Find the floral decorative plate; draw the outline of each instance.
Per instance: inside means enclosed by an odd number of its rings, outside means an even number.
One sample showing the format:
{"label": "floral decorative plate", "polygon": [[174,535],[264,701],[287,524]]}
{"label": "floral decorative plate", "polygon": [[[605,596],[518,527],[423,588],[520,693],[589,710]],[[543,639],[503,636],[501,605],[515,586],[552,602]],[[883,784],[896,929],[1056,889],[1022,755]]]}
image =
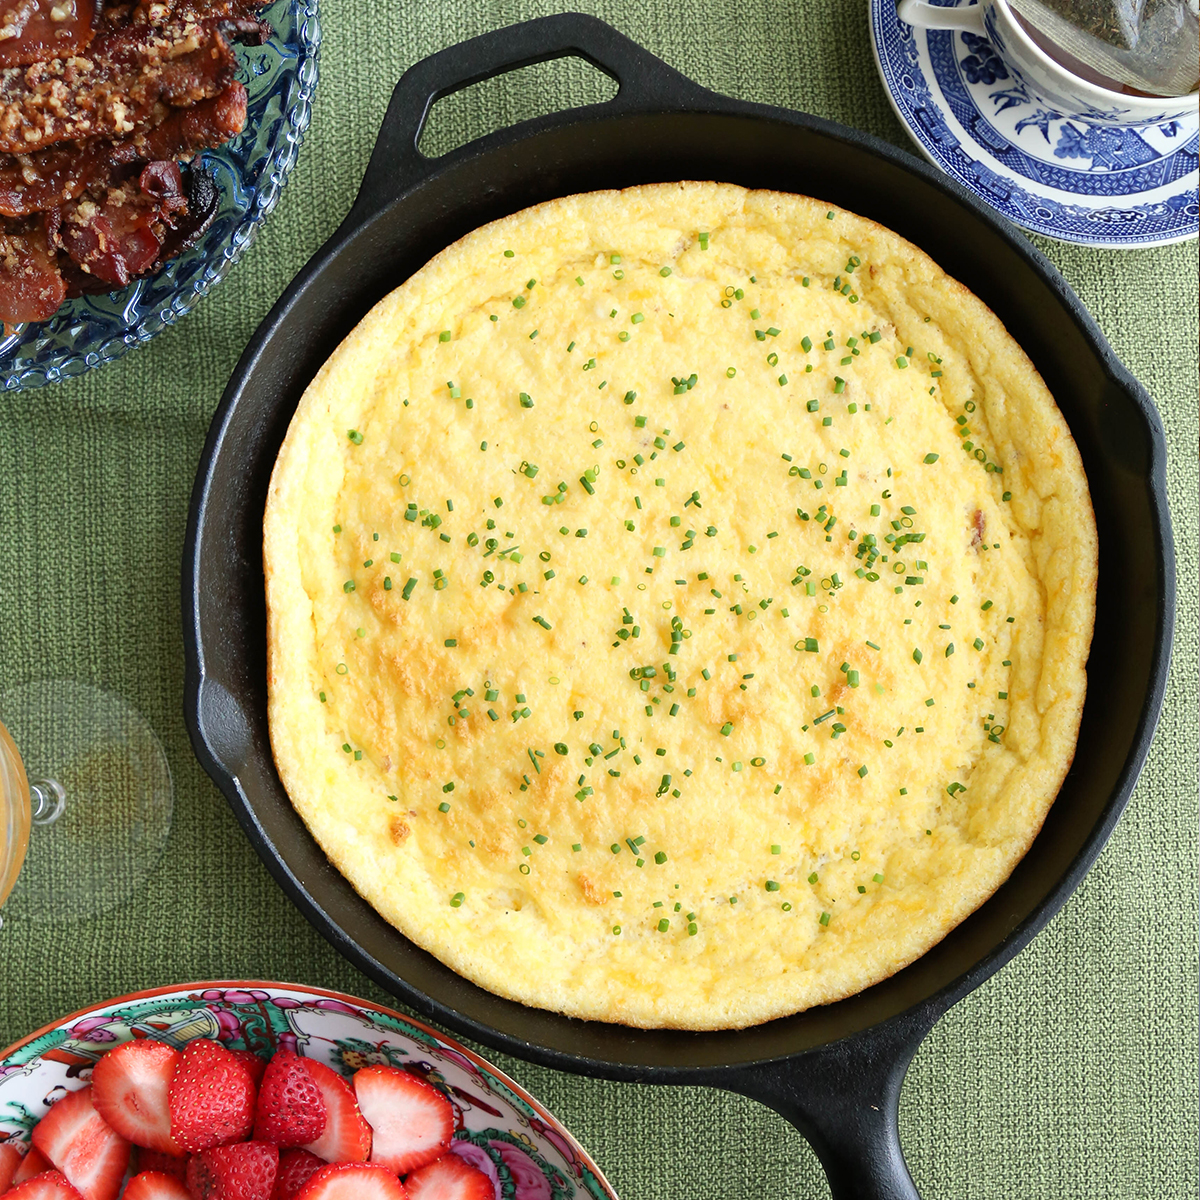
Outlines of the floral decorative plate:
{"label": "floral decorative plate", "polygon": [[490,1176],[498,1200],[618,1200],[597,1167],[567,1131],[522,1088],[472,1052],[417,1021],[390,1010],[342,994],[296,985],[250,982],[212,982],[138,992],[74,1014],[38,1032],[0,1053],[0,1141],[28,1141],[32,1127],[62,1093],[85,1086],[97,1059],[115,1044],[137,1038],[154,1038],[178,1048],[195,1038],[213,1038],[231,1047],[261,1052],[283,1047],[319,1060],[347,1077],[363,1065],[386,1064],[417,1072],[449,1094],[458,1124],[452,1150]]}
{"label": "floral decorative plate", "polygon": [[242,134],[217,150],[204,152],[198,160],[215,175],[220,201],[216,219],[196,246],[151,276],[134,281],[125,290],[67,301],[49,321],[18,326],[12,334],[0,338],[0,379],[6,390],[40,387],[114,360],[177,321],[219,282],[252,243],[260,225],[274,207],[310,122],[312,97],[317,82],[320,35],[317,0],[275,0],[261,13],[274,32],[263,46],[238,46],[239,74],[248,91],[247,121]]}
{"label": "floral decorative plate", "polygon": [[[875,60],[894,110],[926,157],[1017,224],[1055,239],[1094,247],[1131,248],[1161,245],[1196,237],[1200,220],[1200,121],[1195,117],[1162,123],[1108,127],[1079,118],[1068,118],[1039,104],[1009,71],[986,38],[964,31],[916,29],[898,19],[896,0],[867,0]],[[956,7],[967,0],[944,0],[945,7]]]}

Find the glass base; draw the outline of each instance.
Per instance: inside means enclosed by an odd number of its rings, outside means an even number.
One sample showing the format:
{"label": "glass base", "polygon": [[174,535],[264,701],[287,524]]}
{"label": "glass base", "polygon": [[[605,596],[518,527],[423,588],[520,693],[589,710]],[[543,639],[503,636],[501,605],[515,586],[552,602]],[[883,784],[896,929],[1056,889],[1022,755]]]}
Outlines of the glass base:
{"label": "glass base", "polygon": [[158,863],[171,828],[173,789],[167,760],[157,737],[143,717],[119,696],[73,680],[33,681],[0,694],[0,716],[20,752],[31,786],[61,787],[62,801],[55,816],[53,803],[34,819],[25,860],[3,911],[6,922],[85,920],[113,909],[139,889]]}

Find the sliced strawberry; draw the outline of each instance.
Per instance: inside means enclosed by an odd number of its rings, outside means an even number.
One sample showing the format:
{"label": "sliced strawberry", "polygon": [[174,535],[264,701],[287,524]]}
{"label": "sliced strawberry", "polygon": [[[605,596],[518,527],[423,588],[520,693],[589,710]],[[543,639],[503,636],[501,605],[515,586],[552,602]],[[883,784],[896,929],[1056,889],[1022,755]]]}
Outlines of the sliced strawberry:
{"label": "sliced strawberry", "polygon": [[82,1200],[80,1194],[60,1171],[49,1170],[37,1174],[5,1193],[4,1200]]}
{"label": "sliced strawberry", "polygon": [[321,1136],[303,1147],[326,1162],[366,1162],[370,1156],[372,1141],[371,1128],[360,1111],[354,1091],[346,1079],[329,1067],[313,1059],[304,1059],[305,1064],[322,1097],[326,1113],[325,1129]]}
{"label": "sliced strawberry", "polygon": [[215,1147],[201,1152],[188,1160],[187,1187],[192,1200],[270,1200],[278,1168],[279,1158],[278,1148],[270,1143],[250,1141],[237,1144]]}
{"label": "sliced strawberry", "polygon": [[447,1154],[414,1171],[406,1177],[405,1186],[410,1200],[495,1200],[496,1190],[491,1180],[482,1172],[455,1154]]}
{"label": "sliced strawberry", "polygon": [[271,1142],[281,1147],[303,1146],[320,1138],[326,1126],[326,1112],[322,1095],[304,1060],[293,1051],[284,1049],[278,1051],[266,1068],[257,1099],[254,1132],[255,1139]]}
{"label": "sliced strawberry", "polygon": [[52,1105],[33,1130],[32,1139],[36,1148],[58,1168],[76,1190],[87,1200],[115,1200],[130,1158],[130,1143],[109,1127],[94,1108],[91,1084],[76,1091],[69,1092]]}
{"label": "sliced strawberry", "polygon": [[24,1156],[21,1148],[16,1142],[6,1142],[0,1145],[0,1196],[12,1186],[13,1177]]}
{"label": "sliced strawberry", "polygon": [[96,1110],[110,1127],[134,1144],[178,1156],[184,1153],[171,1136],[167,1096],[170,1082],[182,1057],[178,1051],[163,1043],[150,1040],[136,1040],[119,1045],[104,1055],[95,1065],[92,1076],[93,1100]]}
{"label": "sliced strawberry", "polygon": [[191,1200],[191,1195],[182,1180],[175,1175],[157,1171],[141,1171],[129,1180],[123,1193],[123,1200]]}
{"label": "sliced strawberry", "polygon": [[449,1100],[436,1088],[414,1074],[387,1066],[373,1066],[358,1070],[352,1080],[360,1108],[373,1132],[371,1161],[380,1163],[402,1176],[439,1157],[448,1150],[454,1129],[453,1110]]}
{"label": "sliced strawberry", "polygon": [[136,1167],[138,1172],[159,1172],[169,1174],[182,1181],[185,1179],[187,1161],[185,1157],[179,1157],[140,1147],[137,1153]]}
{"label": "sliced strawberry", "polygon": [[257,1088],[260,1084],[267,1066],[267,1061],[252,1051],[245,1049],[231,1049],[230,1051],[247,1070]]}
{"label": "sliced strawberry", "polygon": [[320,1158],[304,1149],[288,1149],[281,1152],[271,1200],[292,1200],[315,1173],[326,1165]]}
{"label": "sliced strawberry", "polygon": [[328,1165],[316,1172],[297,1196],[295,1200],[408,1200],[406,1189],[389,1169],[381,1165],[366,1163],[339,1163]]}
{"label": "sliced strawberry", "polygon": [[52,1170],[52,1165],[32,1144],[16,1169],[11,1181],[11,1186],[16,1186],[37,1175]]}
{"label": "sliced strawberry", "polygon": [[171,1135],[182,1150],[194,1152],[242,1140],[250,1136],[254,1122],[255,1087],[247,1070],[230,1051],[210,1039],[197,1039],[187,1044],[168,1090]]}

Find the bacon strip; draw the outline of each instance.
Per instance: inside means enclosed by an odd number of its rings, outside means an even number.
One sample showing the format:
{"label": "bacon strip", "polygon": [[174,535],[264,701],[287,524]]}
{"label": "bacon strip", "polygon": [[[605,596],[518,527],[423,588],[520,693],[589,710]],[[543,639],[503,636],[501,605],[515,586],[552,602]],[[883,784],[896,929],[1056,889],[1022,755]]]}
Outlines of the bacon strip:
{"label": "bacon strip", "polygon": [[[110,46],[107,57],[74,57],[0,71],[0,152],[15,154],[36,152],[63,140],[82,140],[94,137],[122,137],[162,120],[159,105],[184,107],[218,95],[232,82],[236,64],[231,46],[219,29],[193,25],[180,40],[143,30],[140,40],[127,46]],[[124,35],[119,34],[96,41],[112,42]]]}
{"label": "bacon strip", "polygon": [[10,326],[25,322],[46,320],[56,311],[65,297],[66,286],[58,269],[54,251],[48,244],[45,230],[36,224],[19,232],[0,231],[0,317],[8,332]]}
{"label": "bacon strip", "polygon": [[96,11],[94,0],[0,0],[0,67],[24,66],[46,59],[78,54],[85,50],[93,39]]}
{"label": "bacon strip", "polygon": [[246,117],[247,96],[244,86],[235,80],[220,95],[188,109],[171,109],[162,123],[145,132],[123,140],[92,139],[81,147],[55,146],[32,155],[0,158],[0,214],[17,218],[53,208],[77,198],[94,185],[112,183],[115,169],[136,163],[190,158],[204,149],[216,148],[242,131]]}

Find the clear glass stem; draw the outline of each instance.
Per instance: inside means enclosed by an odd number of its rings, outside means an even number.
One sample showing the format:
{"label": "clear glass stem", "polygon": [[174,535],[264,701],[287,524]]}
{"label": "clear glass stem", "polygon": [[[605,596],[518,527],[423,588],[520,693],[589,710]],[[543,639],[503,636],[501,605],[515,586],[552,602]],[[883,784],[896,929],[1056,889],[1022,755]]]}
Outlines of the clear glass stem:
{"label": "clear glass stem", "polygon": [[52,779],[37,779],[29,781],[31,820],[34,825],[49,825],[58,819],[63,813],[66,802],[66,792],[60,783]]}

